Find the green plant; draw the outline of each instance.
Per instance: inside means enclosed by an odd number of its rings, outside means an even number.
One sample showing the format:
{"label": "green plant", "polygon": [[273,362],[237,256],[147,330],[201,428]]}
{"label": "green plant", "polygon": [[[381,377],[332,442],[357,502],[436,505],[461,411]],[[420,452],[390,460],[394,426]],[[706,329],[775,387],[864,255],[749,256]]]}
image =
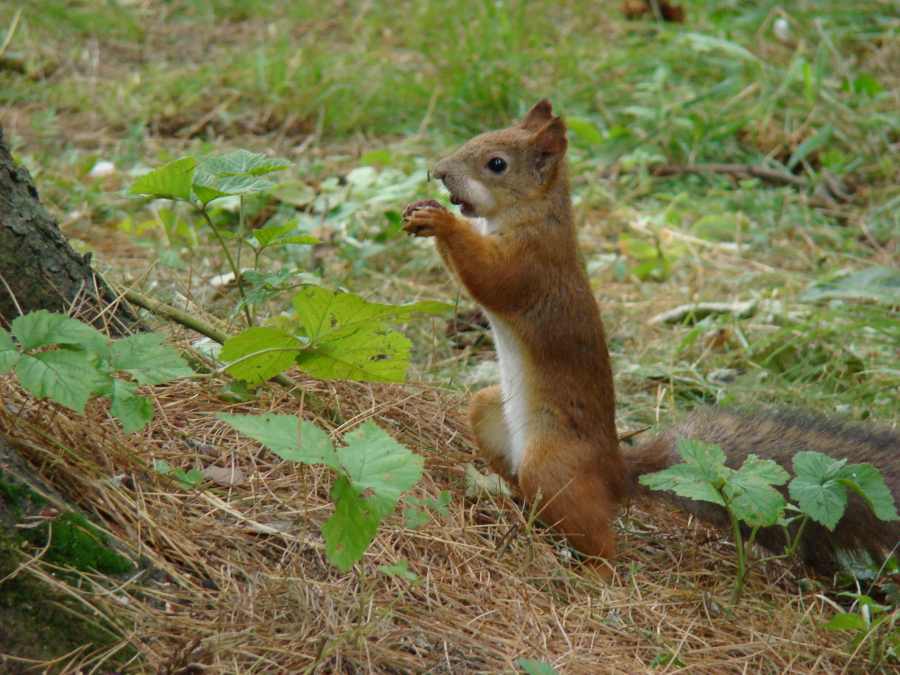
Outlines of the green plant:
{"label": "green plant", "polygon": [[[265,227],[250,233],[245,217],[245,196],[270,191],[276,184],[268,175],[287,169],[289,165],[286,161],[240,149],[199,159],[188,155],[168,163],[136,179],[129,190],[133,194],[172,200],[173,208],[159,213],[168,230],[178,230],[176,203],[187,203],[209,228],[218,243],[234,277],[242,300],[239,309],[244,315],[248,327],[255,325],[252,304],[248,299],[240,266],[242,249],[245,245],[252,250],[254,260],[253,271],[258,273],[261,254],[267,249],[287,246],[289,244],[310,244],[318,241],[315,237],[293,233],[294,227],[291,223]],[[230,197],[239,199],[238,231],[236,235],[217,226],[211,216],[210,208],[213,202]],[[235,252],[231,250],[226,240],[235,237],[237,241]]]}
{"label": "green plant", "polygon": [[[677,445],[677,450],[684,462],[661,471],[639,477],[641,484],[655,490],[670,490],[681,496],[722,506],[728,514],[736,547],[737,567],[733,596],[734,601],[739,600],[748,571],[748,550],[752,545],[760,528],[782,525],[786,536],[785,556],[795,555],[810,518],[832,531],[846,511],[848,489],[862,496],[879,520],[898,520],[892,496],[879,470],[870,464],[851,464],[844,460],[835,460],[819,452],[798,452],[793,459],[794,477],[788,486],[788,493],[797,504],[789,504],[776,487],[788,483],[789,474],[774,461],[749,455],[741,467],[735,470],[725,466],[726,455],[720,446],[682,438]],[[789,506],[800,515],[786,518],[784,513]],[[741,528],[742,523],[751,530],[745,541]],[[798,520],[792,534],[787,527]]]}
{"label": "green plant", "polygon": [[324,430],[310,422],[298,420],[295,416],[270,414],[262,415],[221,414],[217,416],[242,433],[256,440],[285,460],[306,464],[325,465],[333,471],[336,477],[331,490],[331,497],[335,504],[334,514],[322,526],[328,560],[342,571],[347,571],[361,558],[376,534],[380,522],[394,511],[404,492],[413,487],[422,474],[424,459],[397,442],[373,422],[367,422],[344,437],[345,445],[335,447]]}
{"label": "green plant", "polygon": [[48,398],[82,414],[88,400],[94,396],[103,396],[110,400],[110,413],[118,419],[127,434],[141,429],[153,419],[153,407],[149,399],[136,393],[139,386],[161,384],[178,378],[190,376],[193,372],[175,350],[164,343],[163,335],[143,333],[112,341],[91,326],[65,315],[39,310],[12,320],[9,333],[0,328],[0,374],[13,370],[23,388],[39,399]]}
{"label": "green plant", "polygon": [[852,635],[850,642],[850,648],[854,654],[858,653],[866,642],[868,644],[867,654],[870,662],[876,665],[887,663],[900,663],[900,632],[897,627],[900,611],[895,607],[879,604],[868,595],[861,593],[842,592],[838,595],[852,598],[853,602],[849,611],[837,613],[825,624],[824,628],[835,631],[850,631]]}

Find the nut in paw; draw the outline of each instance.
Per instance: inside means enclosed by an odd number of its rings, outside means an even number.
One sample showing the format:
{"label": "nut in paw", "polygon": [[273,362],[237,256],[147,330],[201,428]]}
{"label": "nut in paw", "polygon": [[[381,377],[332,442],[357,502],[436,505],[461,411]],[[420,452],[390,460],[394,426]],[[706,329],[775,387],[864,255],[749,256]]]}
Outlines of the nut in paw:
{"label": "nut in paw", "polygon": [[404,219],[405,223],[403,229],[409,234],[419,237],[428,237],[435,236],[440,228],[452,221],[453,216],[446,208],[434,200],[422,200],[409,205],[404,211]]}

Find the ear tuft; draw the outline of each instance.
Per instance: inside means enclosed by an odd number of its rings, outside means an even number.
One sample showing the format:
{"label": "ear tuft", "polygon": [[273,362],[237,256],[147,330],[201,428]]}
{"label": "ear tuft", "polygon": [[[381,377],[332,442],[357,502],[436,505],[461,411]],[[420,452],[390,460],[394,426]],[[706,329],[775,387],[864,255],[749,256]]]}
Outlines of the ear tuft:
{"label": "ear tuft", "polygon": [[548,99],[544,98],[535,104],[520,123],[521,127],[532,131],[536,131],[553,118],[552,105]]}
{"label": "ear tuft", "polygon": [[552,117],[552,118],[542,126],[539,129],[534,135],[533,142],[536,148],[542,153],[548,155],[560,155],[564,153],[567,147],[566,127],[561,117]]}

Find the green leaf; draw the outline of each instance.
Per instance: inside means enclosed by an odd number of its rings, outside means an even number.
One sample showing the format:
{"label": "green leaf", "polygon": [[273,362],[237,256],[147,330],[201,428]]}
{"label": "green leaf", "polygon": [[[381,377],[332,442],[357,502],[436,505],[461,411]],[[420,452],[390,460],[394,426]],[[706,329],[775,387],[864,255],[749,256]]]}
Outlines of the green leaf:
{"label": "green leaf", "polygon": [[193,157],[186,156],[164,165],[138,178],[132,185],[129,191],[133,194],[142,194],[160,198],[176,199],[190,202],[192,181],[197,163]]}
{"label": "green leaf", "polygon": [[796,165],[808,156],[827,144],[830,140],[833,133],[833,127],[829,124],[828,123],[812,136],[807,139],[796,148],[789,159],[787,165],[788,169],[793,170]]}
{"label": "green leaf", "polygon": [[826,629],[835,631],[842,630],[865,631],[867,628],[865,621],[860,615],[851,613],[839,613],[832,617],[824,626]]}
{"label": "green leaf", "polygon": [[723,488],[723,492],[729,499],[730,505],[736,517],[752,527],[762,527],[776,524],[783,513],[785,506],[785,500],[781,493],[771,486],[782,485],[788,481],[789,474],[774,461],[759,458],[751,453],[740,468],[729,476]]}
{"label": "green leaf", "polygon": [[668,490],[687,498],[715,503],[724,506],[725,502],[718,490],[732,471],[724,466],[725,453],[719,446],[689,439],[680,439],[677,444],[677,451],[686,462],[674,465],[662,471],[644,475],[639,478],[641,484],[655,490]]}
{"label": "green leaf", "polygon": [[345,379],[395,382],[404,380],[411,344],[405,337],[389,328],[387,323],[406,318],[416,313],[443,314],[450,308],[447,304],[436,302],[422,302],[399,306],[368,302],[353,294],[336,292],[310,285],[295,295],[293,302],[299,322],[309,339],[312,348],[298,356],[298,363],[309,374],[324,379]]}
{"label": "green leaf", "polygon": [[77,412],[83,413],[85,405],[93,393],[108,383],[109,379],[96,370],[92,357],[88,352],[62,349],[56,351],[44,352],[34,355],[23,355],[16,365],[15,370],[21,385],[38,399],[48,398]]}
{"label": "green leaf", "polygon": [[361,492],[371,490],[375,495],[395,504],[403,492],[413,487],[422,474],[424,459],[411,451],[396,441],[372,421],[368,421],[344,437],[346,445],[337,451],[339,459],[355,489]]}
{"label": "green leaf", "polygon": [[145,397],[136,395],[136,385],[119,379],[113,379],[110,394],[111,402],[110,413],[119,420],[125,433],[133,433],[145,427],[153,419],[153,406],[151,401]]}
{"label": "green leaf", "polygon": [[806,302],[836,299],[875,302],[890,306],[900,305],[900,270],[886,267],[872,267],[844,275],[832,280],[818,282],[812,285],[800,295],[800,300]]}
{"label": "green leaf", "polygon": [[528,675],[558,675],[558,671],[551,665],[543,661],[523,658],[519,658],[517,661],[517,665]]}
{"label": "green leaf", "polygon": [[898,515],[891,491],[887,486],[883,475],[877,468],[869,463],[847,465],[840,469],[837,478],[844,485],[855,491],[864,498],[876,516],[882,521],[894,521],[900,519]]}
{"label": "green leaf", "polygon": [[319,243],[319,238],[306,234],[294,234],[297,229],[297,224],[295,220],[281,225],[270,225],[253,231],[253,238],[260,247],[281,246],[288,244],[314,244]]}
{"label": "green leaf", "polygon": [[375,537],[381,517],[377,510],[366,500],[358,492],[345,477],[340,477],[335,482],[330,495],[335,503],[335,512],[322,527],[322,533],[326,543],[326,554],[329,561],[345,573],[359,560]]}
{"label": "green leaf", "polygon": [[835,480],[825,480],[796,476],[789,485],[789,496],[796,502],[801,511],[815,521],[832,531],[846,510],[847,496],[845,487]]}
{"label": "green leaf", "polygon": [[11,370],[19,360],[20,355],[10,334],[0,327],[0,374],[3,374]]}
{"label": "green leaf", "polygon": [[203,472],[197,469],[192,469],[185,471],[182,469],[172,467],[166,460],[158,460],[154,462],[154,469],[162,475],[169,475],[176,479],[183,487],[190,489],[194,488],[204,481]]}
{"label": "green leaf", "polygon": [[400,578],[406,581],[413,582],[418,580],[419,576],[410,570],[406,560],[401,560],[396,563],[391,565],[382,565],[378,567],[378,571],[388,576]]}
{"label": "green leaf", "polygon": [[107,342],[107,338],[94,328],[68,316],[43,310],[39,310],[13,319],[11,326],[12,334],[18,339],[23,351],[54,344],[65,345],[75,345],[97,353],[105,353]]}
{"label": "green leaf", "polygon": [[409,506],[403,509],[403,523],[405,528],[413,530],[416,530],[429,522],[429,515],[427,511],[417,506]]}
{"label": "green leaf", "polygon": [[266,414],[262,415],[241,415],[221,413],[216,416],[242,433],[254,439],[285,460],[309,464],[322,463],[336,469],[340,466],[332,444],[326,432],[313,423],[305,421],[301,422],[293,415]]}
{"label": "green leaf", "polygon": [[193,371],[174,348],[165,343],[165,336],[153,333],[141,333],[114,341],[110,347],[110,364],[114,370],[128,373],[141,385],[156,385],[193,375]]}
{"label": "green leaf", "polygon": [[288,369],[292,365],[304,346],[297,338],[276,328],[266,327],[252,327],[237,335],[226,340],[220,354],[221,360],[234,363],[229,364],[226,369],[232,376],[250,383],[261,383]]}
{"label": "green leaf", "polygon": [[247,194],[271,189],[276,184],[264,175],[286,169],[290,166],[286,160],[270,158],[265,155],[240,149],[230,152],[205,158],[200,161],[193,182],[195,193],[206,203],[219,196]]}

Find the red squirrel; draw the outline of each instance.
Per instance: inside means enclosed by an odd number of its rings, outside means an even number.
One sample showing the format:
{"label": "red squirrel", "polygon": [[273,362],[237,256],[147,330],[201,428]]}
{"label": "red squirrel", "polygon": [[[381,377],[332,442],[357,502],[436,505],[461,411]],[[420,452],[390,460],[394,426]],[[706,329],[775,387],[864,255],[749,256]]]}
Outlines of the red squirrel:
{"label": "red squirrel", "polygon": [[[897,502],[900,435],[886,431],[873,432],[815,417],[782,413],[747,414],[718,410],[700,410],[669,432],[638,448],[622,450],[616,433],[613,376],[598,304],[578,255],[566,163],[566,126],[547,100],[541,100],[516,125],[477,136],[435,165],[431,175],[443,182],[464,217],[460,218],[434,200],[414,202],[404,211],[404,230],[415,237],[432,237],[446,266],[484,311],[491,324],[500,367],[500,384],[478,391],[470,402],[469,421],[479,451],[495,471],[520,490],[527,501],[540,500],[540,518],[566,537],[573,547],[589,556],[612,560],[617,549],[613,522],[623,501],[638,490],[637,477],[680,462],[674,450],[678,437],[719,443],[729,456],[729,465],[739,465],[750,451],[788,465],[795,451],[812,449],[856,462],[870,462],[880,468]],[[879,560],[900,542],[900,523],[878,521],[860,499],[851,499],[847,513],[833,533],[815,525],[806,529],[800,551],[805,561],[824,574],[836,570],[836,549],[865,548]],[[725,513],[716,505],[653,493],[676,501],[706,520],[727,524]],[[759,542],[777,550],[786,541],[779,527],[759,534]]]}

